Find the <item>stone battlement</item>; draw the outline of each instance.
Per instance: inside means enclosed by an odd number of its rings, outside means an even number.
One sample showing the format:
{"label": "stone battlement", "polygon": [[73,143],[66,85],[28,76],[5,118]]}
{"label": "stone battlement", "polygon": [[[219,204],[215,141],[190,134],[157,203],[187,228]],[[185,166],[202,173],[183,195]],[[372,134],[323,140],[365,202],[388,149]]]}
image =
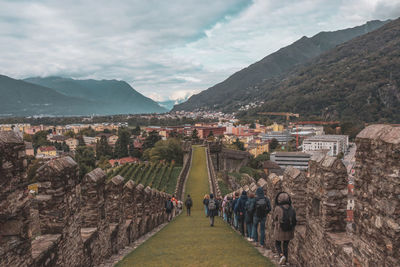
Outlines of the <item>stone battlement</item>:
{"label": "stone battlement", "polygon": [[65,157],[49,161],[37,170],[38,193],[35,197],[28,194],[26,176],[26,165],[23,141],[14,132],[0,132],[0,188],[1,192],[0,203],[0,266],[97,266],[109,257],[165,221],[164,203],[168,195],[140,184],[136,185],[133,181],[124,182],[124,177],[116,176],[106,183],[106,173],[100,169],[96,169],[87,174],[80,181],[76,162],[71,157]]}
{"label": "stone battlement", "polygon": [[[291,196],[298,220],[294,239],[290,242],[289,257],[291,264],[298,266],[399,266],[400,262],[400,127],[394,127],[387,125],[371,125],[360,132],[356,139],[357,148],[355,170],[355,188],[354,233],[346,233],[346,214],[348,174],[341,160],[329,156],[319,155],[310,159],[308,174],[293,168],[286,169],[283,176],[271,174],[267,180],[261,179],[256,183],[263,188],[274,207],[276,194],[281,191],[288,192]],[[273,233],[272,218],[268,215],[266,226],[266,245],[275,252]],[[238,189],[254,192],[257,186],[251,185]]]}

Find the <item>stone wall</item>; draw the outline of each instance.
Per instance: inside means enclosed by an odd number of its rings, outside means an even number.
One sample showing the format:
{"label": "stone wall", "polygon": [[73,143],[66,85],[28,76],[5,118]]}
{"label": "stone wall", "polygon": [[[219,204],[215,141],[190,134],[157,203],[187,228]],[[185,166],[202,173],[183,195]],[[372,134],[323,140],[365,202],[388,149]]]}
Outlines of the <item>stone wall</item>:
{"label": "stone wall", "polygon": [[[260,179],[256,184],[262,187],[274,207],[275,197],[279,191],[284,191],[290,194],[297,214],[298,222],[295,232],[295,238],[290,242],[289,251],[289,259],[292,266],[361,266],[365,267],[380,266],[400,266],[400,127],[394,127],[386,125],[371,125],[362,131],[356,138],[357,147],[355,172],[354,221],[355,229],[354,233],[346,233],[347,175],[346,169],[341,161],[333,157],[320,155],[311,158],[308,174],[292,168],[287,168],[282,177],[272,174],[266,180]],[[275,251],[271,216],[268,216],[266,224],[266,247]],[[236,191],[254,190],[254,184]]]}
{"label": "stone wall", "polygon": [[52,160],[38,169],[36,177],[38,184],[38,194],[34,197],[27,192],[26,169],[26,164],[23,141],[14,132],[0,132],[0,266],[98,266],[113,254],[165,221],[164,204],[169,195],[130,181],[125,182],[124,178],[120,176],[113,177],[110,181],[106,181],[106,174],[100,169],[96,169],[89,173],[80,181],[77,165],[71,157],[65,157]]}
{"label": "stone wall", "polygon": [[225,171],[232,172],[239,171],[241,167],[246,166],[250,158],[250,154],[248,152],[224,148],[223,149],[222,144],[217,142],[218,143],[208,143],[208,147],[211,159],[212,159],[213,166],[216,171]]}
{"label": "stone wall", "polygon": [[175,195],[179,200],[183,200],[184,198],[184,189],[191,165],[192,159],[192,147],[190,142],[185,142],[184,149],[183,167],[178,177],[176,186],[175,191]]}

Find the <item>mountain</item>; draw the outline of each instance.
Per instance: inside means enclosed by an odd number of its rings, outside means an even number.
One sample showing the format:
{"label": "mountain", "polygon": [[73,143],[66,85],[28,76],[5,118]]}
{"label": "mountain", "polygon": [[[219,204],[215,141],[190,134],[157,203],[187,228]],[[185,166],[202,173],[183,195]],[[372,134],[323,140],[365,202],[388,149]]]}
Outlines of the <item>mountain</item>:
{"label": "mountain", "polygon": [[161,106],[169,110],[171,110],[174,106],[175,105],[182,103],[186,101],[187,101],[188,97],[186,98],[185,98],[173,100],[158,101],[157,103]]}
{"label": "mountain", "polygon": [[93,104],[92,102],[74,97],[66,96],[52,89],[18,80],[6,76],[0,75],[0,93],[2,97],[0,99],[0,116],[19,116],[42,115],[76,115],[89,114],[90,108]]}
{"label": "mountain", "polygon": [[282,77],[268,80],[248,89],[247,93],[239,96],[247,101],[253,101],[257,98],[264,100],[264,104],[260,107],[243,112],[240,116],[254,116],[261,111],[282,111],[299,113],[303,119],[312,118],[360,122],[381,122],[400,123],[400,19],[397,19],[374,31],[340,45],[310,62],[304,66],[298,67],[290,73]]}
{"label": "mountain", "polygon": [[243,104],[248,104],[241,99],[242,94],[248,95],[248,88],[253,87],[264,81],[287,73],[299,65],[304,64],[336,46],[354,38],[372,31],[387,23],[389,21],[380,21],[374,20],[363,25],[348,29],[330,32],[322,32],[310,38],[303,37],[292,44],[277,51],[267,56],[261,60],[237,72],[224,81],[196,95],[194,95],[187,101],[174,107],[172,111],[183,110],[189,111],[200,108],[205,108],[217,110],[234,111]]}
{"label": "mountain", "polygon": [[54,77],[48,77],[44,78],[38,77],[24,79],[26,80],[23,81],[51,88],[64,95],[77,98],[96,103],[97,106],[92,113],[99,114],[122,114],[145,113],[162,113],[167,111],[166,109],[160,106],[153,100],[144,96],[135,90],[127,83],[123,81],[111,80],[75,80],[70,78]]}

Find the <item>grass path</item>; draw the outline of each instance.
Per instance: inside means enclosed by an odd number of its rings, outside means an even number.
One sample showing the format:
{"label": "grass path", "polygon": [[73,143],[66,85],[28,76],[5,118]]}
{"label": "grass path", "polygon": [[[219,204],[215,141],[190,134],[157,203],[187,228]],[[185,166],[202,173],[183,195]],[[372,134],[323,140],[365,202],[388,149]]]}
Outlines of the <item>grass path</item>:
{"label": "grass path", "polygon": [[192,216],[188,217],[185,211],[158,233],[125,257],[117,266],[274,266],[264,257],[253,247],[219,218],[216,218],[215,227],[210,227],[208,218],[205,217],[202,201],[204,194],[209,192],[208,178],[207,174],[205,152],[203,147],[194,147],[194,153],[192,165],[186,187],[186,194],[191,194],[194,204],[192,212]]}

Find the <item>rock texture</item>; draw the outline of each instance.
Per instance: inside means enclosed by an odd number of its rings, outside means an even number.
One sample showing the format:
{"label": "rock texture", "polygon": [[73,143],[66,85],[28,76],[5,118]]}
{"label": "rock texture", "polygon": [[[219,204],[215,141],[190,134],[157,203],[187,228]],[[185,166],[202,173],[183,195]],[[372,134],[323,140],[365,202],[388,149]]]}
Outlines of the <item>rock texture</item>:
{"label": "rock texture", "polygon": [[0,132],[0,266],[97,266],[145,234],[166,221],[166,216],[164,210],[164,203],[169,195],[130,181],[125,184],[123,176],[116,176],[106,183],[106,174],[100,169],[95,169],[80,180],[76,163],[71,157],[63,157],[49,161],[37,170],[38,194],[34,196],[29,195],[27,188],[25,150],[23,140],[13,132]]}
{"label": "rock texture", "polygon": [[[360,132],[356,139],[357,148],[354,199],[355,203],[354,216],[355,232],[351,233],[346,232],[347,173],[345,167],[341,161],[333,157],[319,155],[311,159],[308,174],[292,168],[286,169],[283,176],[269,175],[267,180],[261,179],[257,182],[258,186],[262,187],[274,206],[275,198],[278,192],[285,191],[290,194],[297,214],[298,222],[295,233],[295,238],[290,242],[289,251],[290,266],[355,266],[359,267],[386,266],[400,266],[400,127],[394,127],[387,125],[371,125]],[[266,226],[266,246],[274,251],[275,247],[273,238],[272,219],[268,215]],[[245,186],[236,191],[248,190]],[[250,184],[249,189],[253,191],[254,186]]]}

